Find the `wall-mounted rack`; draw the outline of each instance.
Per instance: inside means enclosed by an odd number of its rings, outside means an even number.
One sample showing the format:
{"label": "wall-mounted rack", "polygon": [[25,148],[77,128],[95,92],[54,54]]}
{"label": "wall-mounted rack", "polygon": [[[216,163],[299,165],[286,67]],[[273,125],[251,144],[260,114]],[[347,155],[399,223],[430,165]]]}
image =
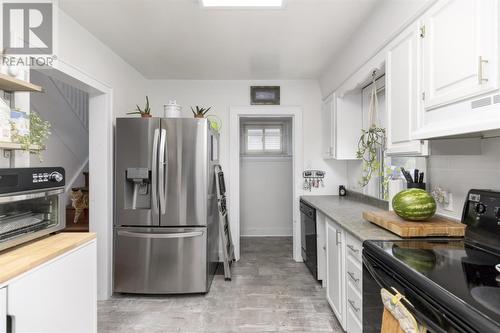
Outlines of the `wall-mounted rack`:
{"label": "wall-mounted rack", "polygon": [[306,190],[311,191],[313,187],[314,188],[324,187],[324,179],[326,172],[321,170],[307,170],[303,171],[304,184],[303,186],[304,190]]}

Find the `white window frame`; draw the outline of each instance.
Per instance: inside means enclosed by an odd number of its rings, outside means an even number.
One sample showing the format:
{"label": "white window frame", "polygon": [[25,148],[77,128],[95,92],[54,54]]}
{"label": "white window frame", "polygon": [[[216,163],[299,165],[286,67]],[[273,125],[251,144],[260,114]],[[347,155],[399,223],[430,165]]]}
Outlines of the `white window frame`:
{"label": "white window frame", "polygon": [[[286,131],[284,124],[280,123],[281,124],[243,124],[243,133],[242,144],[243,142],[242,151],[243,155],[250,156],[263,156],[261,155],[270,156],[282,156],[287,154],[287,147],[285,147],[286,139],[285,134],[286,136],[285,129]],[[273,150],[267,149],[265,147],[266,134],[265,133],[266,129],[275,129],[280,128],[280,149]],[[248,150],[248,129],[261,129],[263,133],[262,138],[262,150]]]}

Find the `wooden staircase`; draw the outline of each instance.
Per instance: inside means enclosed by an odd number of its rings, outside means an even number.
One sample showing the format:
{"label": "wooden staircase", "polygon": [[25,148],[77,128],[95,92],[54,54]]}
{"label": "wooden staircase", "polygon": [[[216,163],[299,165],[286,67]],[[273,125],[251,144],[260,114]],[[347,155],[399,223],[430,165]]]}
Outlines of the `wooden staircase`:
{"label": "wooden staircase", "polygon": [[[89,208],[84,208],[82,212],[75,223],[75,216],[77,212],[75,208],[71,204],[66,207],[66,227],[63,232],[89,232]],[[85,179],[85,186],[77,188],[72,188],[72,191],[76,191],[81,190],[84,194],[88,196],[89,190],[89,172],[83,172]]]}

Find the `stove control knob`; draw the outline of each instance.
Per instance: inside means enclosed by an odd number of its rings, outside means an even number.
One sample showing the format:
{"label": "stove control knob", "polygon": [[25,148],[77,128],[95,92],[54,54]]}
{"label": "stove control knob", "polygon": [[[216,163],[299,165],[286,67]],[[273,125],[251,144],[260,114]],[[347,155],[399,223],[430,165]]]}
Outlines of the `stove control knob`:
{"label": "stove control knob", "polygon": [[53,182],[61,182],[63,179],[63,177],[61,173],[54,171],[49,175],[48,179]]}
{"label": "stove control knob", "polygon": [[500,220],[500,207],[495,207],[494,209],[495,217]]}
{"label": "stove control knob", "polygon": [[475,209],[476,213],[479,214],[484,214],[486,211],[486,205],[485,205],[481,203],[477,203]]}

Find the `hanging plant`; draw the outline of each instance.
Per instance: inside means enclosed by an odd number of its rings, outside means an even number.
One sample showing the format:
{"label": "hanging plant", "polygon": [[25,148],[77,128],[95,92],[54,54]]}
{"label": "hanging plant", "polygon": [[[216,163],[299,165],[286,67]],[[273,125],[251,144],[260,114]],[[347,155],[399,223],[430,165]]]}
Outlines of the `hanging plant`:
{"label": "hanging plant", "polygon": [[375,78],[376,72],[374,71],[372,75],[372,88],[369,112],[369,120],[370,126],[368,130],[362,129],[362,133],[358,143],[358,149],[356,153],[357,158],[361,159],[363,164],[361,177],[359,181],[360,186],[363,187],[367,186],[374,174],[385,178],[384,169],[378,159],[378,153],[384,151],[386,139],[386,130],[377,125],[378,109],[378,103],[376,82]]}
{"label": "hanging plant", "polygon": [[360,186],[365,187],[371,179],[374,173],[379,175],[381,170],[381,165],[378,159],[378,151],[384,147],[385,143],[385,129],[377,127],[374,125],[367,130],[362,130],[362,134],[358,142],[358,150],[356,154],[357,158],[361,159],[363,163],[363,166],[361,178],[359,182]]}
{"label": "hanging plant", "polygon": [[51,124],[47,121],[43,120],[38,113],[32,111],[29,115],[29,133],[25,135],[20,134],[20,130],[16,126],[15,122],[10,121],[11,129],[11,138],[12,142],[21,144],[21,149],[37,156],[40,162],[44,161],[40,152],[46,149],[46,141],[51,133]]}

